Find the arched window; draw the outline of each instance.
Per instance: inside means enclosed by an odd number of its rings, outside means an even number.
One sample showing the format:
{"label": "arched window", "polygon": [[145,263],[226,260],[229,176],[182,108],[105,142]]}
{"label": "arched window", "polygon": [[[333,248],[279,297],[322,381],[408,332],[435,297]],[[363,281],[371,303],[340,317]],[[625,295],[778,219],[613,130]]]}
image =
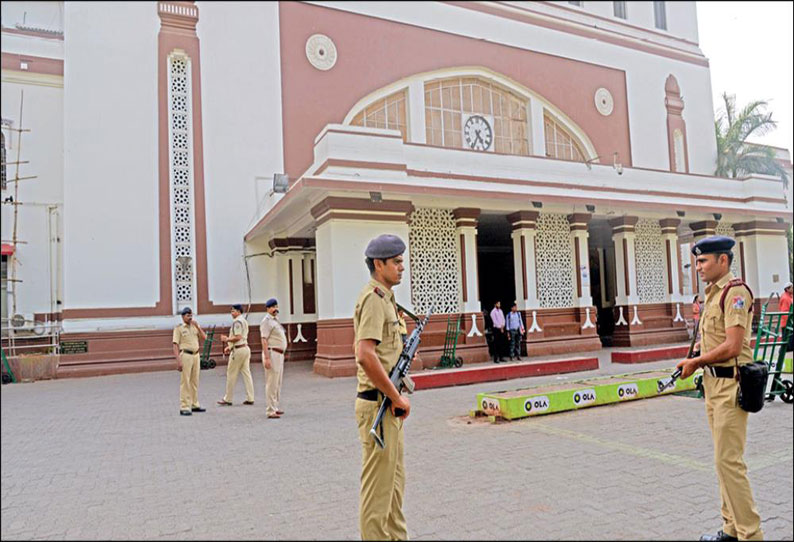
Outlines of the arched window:
{"label": "arched window", "polygon": [[464,118],[474,114],[485,116],[493,125],[493,151],[504,153],[522,155],[529,155],[527,117],[527,100],[485,79],[466,77],[457,77],[448,79],[425,82],[425,110],[427,143],[452,148],[469,148],[464,144],[463,127]]}
{"label": "arched window", "polygon": [[400,131],[404,140],[406,140],[406,90],[401,90],[373,103],[357,114],[350,123],[353,125],[389,129],[395,129]]}
{"label": "arched window", "polygon": [[582,147],[580,143],[567,131],[557,122],[547,115],[544,115],[544,123],[546,156],[549,157],[565,160],[584,161]]}

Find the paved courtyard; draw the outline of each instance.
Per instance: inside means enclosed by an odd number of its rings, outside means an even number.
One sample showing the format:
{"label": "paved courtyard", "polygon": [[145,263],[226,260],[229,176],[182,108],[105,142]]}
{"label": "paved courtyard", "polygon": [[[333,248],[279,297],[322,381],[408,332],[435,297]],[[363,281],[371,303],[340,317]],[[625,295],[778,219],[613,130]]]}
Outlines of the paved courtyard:
{"label": "paved courtyard", "polygon": [[[286,415],[280,420],[265,419],[263,367],[255,364],[256,405],[242,406],[242,382],[238,382],[234,407],[216,407],[225,383],[225,367],[201,373],[200,399],[208,412],[187,417],[178,416],[178,377],[175,371],[18,384],[2,386],[2,539],[358,539],[358,484],[360,453],[353,413],[354,378],[329,380],[312,374],[309,362],[287,365],[282,394]],[[493,391],[587,376],[670,367],[670,361],[630,366],[611,365],[603,355],[600,371],[422,391],[412,397],[413,412],[406,425],[406,514],[412,539],[697,539],[700,534],[720,528],[718,488],[702,400],[671,396],[493,425],[466,417],[478,391]],[[778,400],[750,418],[747,455],[751,481],[767,538],[793,540],[792,462],[793,410]]]}

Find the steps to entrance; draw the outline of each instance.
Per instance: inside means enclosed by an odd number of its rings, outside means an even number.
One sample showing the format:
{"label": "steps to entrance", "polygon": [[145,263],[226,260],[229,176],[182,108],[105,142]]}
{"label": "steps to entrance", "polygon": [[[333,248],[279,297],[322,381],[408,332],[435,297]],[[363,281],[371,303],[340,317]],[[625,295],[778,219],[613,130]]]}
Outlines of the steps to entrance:
{"label": "steps to entrance", "polygon": [[[671,359],[684,359],[688,353],[689,343],[684,344],[659,346],[655,348],[641,349],[617,350],[611,352],[611,359],[612,363],[630,364],[637,363],[641,363]],[[752,337],[750,344],[751,348],[755,346],[756,338]]]}
{"label": "steps to entrance", "polygon": [[428,370],[410,375],[415,384],[417,390],[513,379],[527,377],[595,370],[599,368],[598,357],[587,357],[548,361],[536,361],[512,363],[494,364],[456,369],[434,370]]}
{"label": "steps to entrance", "polygon": [[542,415],[601,405],[620,403],[625,401],[655,397],[695,389],[694,374],[684,380],[677,380],[672,386],[659,393],[659,381],[669,376],[671,371],[648,371],[639,373],[584,379],[579,381],[537,386],[530,388],[492,393],[479,393],[476,397],[476,406],[470,413],[471,417],[488,416],[490,421],[519,419],[531,416]]}
{"label": "steps to entrance", "polygon": [[612,351],[611,358],[612,363],[617,363],[628,364],[649,362],[670,359],[684,359],[688,352],[689,344],[685,345],[672,345],[647,349],[636,349],[621,351]]}

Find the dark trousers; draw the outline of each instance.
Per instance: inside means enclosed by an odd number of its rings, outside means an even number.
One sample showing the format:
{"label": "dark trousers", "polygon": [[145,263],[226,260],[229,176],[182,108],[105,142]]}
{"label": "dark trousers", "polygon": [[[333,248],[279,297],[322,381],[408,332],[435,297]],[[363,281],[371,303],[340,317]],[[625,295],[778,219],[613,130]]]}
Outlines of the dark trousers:
{"label": "dark trousers", "polygon": [[521,334],[520,330],[516,329],[517,330],[509,330],[508,332],[510,336],[510,357],[520,357],[521,353],[521,344],[520,342],[521,338]]}
{"label": "dark trousers", "polygon": [[501,358],[505,357],[505,353],[507,349],[507,340],[506,333],[504,329],[497,328],[493,328],[494,345],[493,346],[493,357],[495,361]]}

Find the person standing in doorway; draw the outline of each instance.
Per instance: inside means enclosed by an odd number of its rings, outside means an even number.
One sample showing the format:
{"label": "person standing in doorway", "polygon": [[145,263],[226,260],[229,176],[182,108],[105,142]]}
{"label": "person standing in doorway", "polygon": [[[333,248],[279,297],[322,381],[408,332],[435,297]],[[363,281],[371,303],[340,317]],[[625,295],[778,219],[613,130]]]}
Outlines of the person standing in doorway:
{"label": "person standing in doorway", "polygon": [[234,389],[239,374],[242,373],[246,395],[246,399],[242,404],[249,405],[254,405],[254,390],[253,381],[250,370],[250,349],[247,342],[249,328],[248,323],[243,315],[243,307],[239,304],[234,304],[231,309],[231,313],[233,320],[230,330],[230,335],[221,335],[221,341],[226,344],[223,352],[229,354],[229,359],[227,370],[226,392],[222,400],[216,402],[223,407],[232,405]]}
{"label": "person standing in doorway", "polygon": [[518,311],[516,301],[511,305],[511,309],[506,318],[506,328],[510,341],[510,348],[509,355],[511,360],[519,360],[521,352],[521,338],[525,333],[525,329],[522,322],[521,315]]}
{"label": "person standing in doorway", "polygon": [[182,323],[176,326],[173,331],[173,349],[177,364],[177,370],[181,373],[180,380],[180,415],[188,416],[195,412],[205,412],[205,409],[200,406],[198,398],[198,392],[200,368],[199,339],[206,340],[206,334],[200,327],[197,321],[192,319],[192,310],[188,307],[184,307],[181,312]]}
{"label": "person standing in doorway", "polygon": [[501,309],[501,301],[496,301],[490,315],[493,327],[494,349],[493,351],[494,363],[498,363],[503,360],[506,343],[505,317]]}
{"label": "person standing in doorway", "polygon": [[260,331],[263,361],[266,375],[266,414],[269,419],[279,419],[284,412],[280,408],[280,392],[282,383],[285,353],[288,343],[284,328],[277,319],[279,313],[278,302],[274,297],[265,302],[266,314],[260,325]]}

